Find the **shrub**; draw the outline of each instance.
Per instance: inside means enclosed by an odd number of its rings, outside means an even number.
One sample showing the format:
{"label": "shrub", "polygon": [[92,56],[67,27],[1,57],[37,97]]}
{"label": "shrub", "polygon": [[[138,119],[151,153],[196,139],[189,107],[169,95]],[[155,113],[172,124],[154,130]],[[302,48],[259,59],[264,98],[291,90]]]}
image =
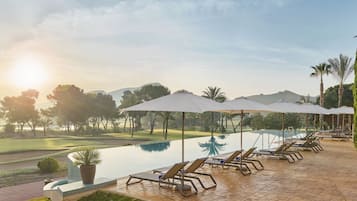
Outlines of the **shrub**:
{"label": "shrub", "polygon": [[114,201],[139,201],[141,200],[137,199],[121,195],[108,192],[102,191],[97,191],[87,196],[80,198],[78,201]]}
{"label": "shrub", "polygon": [[57,160],[53,158],[45,158],[38,162],[37,166],[40,170],[41,173],[51,173],[56,172],[59,168],[59,164]]}

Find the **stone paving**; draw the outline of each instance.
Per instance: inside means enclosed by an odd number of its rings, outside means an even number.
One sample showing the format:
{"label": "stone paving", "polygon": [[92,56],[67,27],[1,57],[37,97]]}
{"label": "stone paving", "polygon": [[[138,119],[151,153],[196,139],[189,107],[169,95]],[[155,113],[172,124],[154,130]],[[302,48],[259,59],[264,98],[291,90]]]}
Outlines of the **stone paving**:
{"label": "stone paving", "polygon": [[[233,169],[226,170],[204,166],[203,171],[212,173],[216,179],[218,184],[215,189],[205,190],[199,188],[199,194],[187,198],[182,196],[178,193],[171,189],[163,188],[159,188],[157,184],[145,181],[139,184],[134,184],[126,187],[125,183],[127,178],[118,180],[118,184],[102,189],[135,197],[145,200],[157,201],[176,200],[187,200],[191,201],[210,200],[218,200],[222,201],[234,200],[253,201],[257,200],[272,201],[279,200],[308,201],[328,201],[357,200],[357,152],[351,142],[340,142],[323,140],[322,144],[326,150],[319,153],[315,153],[307,151],[303,152],[304,156],[304,160],[298,161],[294,164],[290,164],[283,160],[271,159],[261,157],[266,169],[259,172],[255,172],[250,176],[243,176],[237,171]],[[42,194],[42,182],[34,183],[2,188],[0,190],[0,201],[20,201],[39,196]],[[65,201],[74,201],[81,197],[89,192],[65,198]]]}
{"label": "stone paving", "polygon": [[0,201],[25,201],[30,199],[33,198],[42,196],[42,189],[44,184],[43,181],[39,181],[41,182],[36,182],[24,184],[19,185],[15,186],[0,188]]}
{"label": "stone paving", "polygon": [[255,173],[250,176],[244,176],[234,169],[224,170],[220,168],[213,168],[206,166],[202,169],[214,175],[218,184],[215,189],[205,190],[199,188],[199,194],[189,197],[183,197],[178,193],[171,189],[165,188],[159,188],[157,184],[145,181],[141,183],[128,186],[125,185],[126,179],[119,179],[117,185],[102,189],[124,194],[146,200],[156,201],[177,200],[188,200],[192,201],[209,200],[218,200],[222,201],[235,200],[251,201],[260,200],[268,201],[283,200],[291,200],[304,201],[302,200],[325,201],[357,200],[357,152],[351,142],[337,142],[324,140],[322,144],[326,150],[319,153],[304,151],[304,160],[291,164],[286,161],[261,157],[266,169]]}

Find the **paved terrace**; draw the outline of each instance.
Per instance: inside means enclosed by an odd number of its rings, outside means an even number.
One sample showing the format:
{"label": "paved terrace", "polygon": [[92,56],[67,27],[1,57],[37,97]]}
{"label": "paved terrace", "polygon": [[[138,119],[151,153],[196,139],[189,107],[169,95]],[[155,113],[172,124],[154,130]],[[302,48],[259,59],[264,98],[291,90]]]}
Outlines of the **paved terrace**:
{"label": "paved terrace", "polygon": [[[265,170],[255,173],[250,176],[244,176],[234,169],[224,170],[220,168],[211,168],[205,165],[204,171],[209,172],[215,176],[218,185],[215,189],[203,190],[199,188],[199,194],[187,198],[183,197],[178,193],[173,190],[165,188],[159,188],[157,183],[152,183],[145,181],[141,183],[128,186],[125,185],[126,179],[120,179],[117,184],[103,189],[104,190],[125,194],[145,200],[157,201],[176,200],[204,201],[211,200],[245,200],[249,201],[258,200],[270,201],[275,200],[303,200],[326,201],[357,200],[357,152],[352,143],[348,142],[329,141],[325,140],[321,142],[326,150],[319,153],[315,153],[308,151],[303,151],[304,159],[293,164],[289,164],[287,161],[261,157],[262,161],[265,166]],[[77,200],[73,197],[65,199],[68,201]]]}

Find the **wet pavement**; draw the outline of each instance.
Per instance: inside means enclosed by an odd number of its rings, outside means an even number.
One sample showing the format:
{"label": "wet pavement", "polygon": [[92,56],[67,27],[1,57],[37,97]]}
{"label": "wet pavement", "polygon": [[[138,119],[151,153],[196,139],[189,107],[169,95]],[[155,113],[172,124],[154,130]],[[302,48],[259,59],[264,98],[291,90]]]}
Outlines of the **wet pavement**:
{"label": "wet pavement", "polygon": [[[244,176],[234,169],[224,170],[221,168],[212,168],[206,165],[202,169],[203,172],[211,173],[215,178],[217,182],[217,187],[209,190],[204,190],[197,185],[199,189],[198,194],[188,197],[184,197],[174,190],[167,188],[159,188],[157,184],[146,181],[128,186],[124,185],[127,178],[118,180],[117,185],[112,186],[102,189],[132,196],[145,200],[159,201],[174,200],[188,200],[197,201],[218,200],[222,201],[229,200],[242,200],[247,201],[262,200],[266,201],[285,200],[305,200],[324,201],[357,200],[357,152],[352,142],[341,142],[322,140],[325,151],[318,153],[307,151],[302,152],[304,156],[303,160],[290,164],[287,161],[263,157],[259,157],[265,166],[265,170],[259,172],[255,171],[251,176]],[[70,197],[65,200],[75,200]]]}

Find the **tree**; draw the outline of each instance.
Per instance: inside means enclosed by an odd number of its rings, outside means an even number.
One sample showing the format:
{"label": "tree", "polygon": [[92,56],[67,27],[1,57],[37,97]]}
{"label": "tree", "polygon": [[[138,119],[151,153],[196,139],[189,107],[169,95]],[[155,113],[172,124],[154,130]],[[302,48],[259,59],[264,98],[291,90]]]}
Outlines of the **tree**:
{"label": "tree", "polygon": [[160,113],[156,113],[163,119],[163,124],[162,126],[164,139],[167,140],[168,134],[168,126],[169,120],[173,120],[174,119],[173,115],[169,112],[158,112]]}
{"label": "tree", "polygon": [[26,91],[25,92],[24,90],[20,96],[6,97],[1,101],[2,109],[4,115],[9,123],[15,123],[19,126],[20,132],[21,134],[23,131],[23,129],[26,123],[27,124],[32,128],[30,129],[35,133],[38,122],[39,116],[38,112],[35,108],[35,106],[36,100],[39,94],[39,92],[35,90],[31,89]]}
{"label": "tree", "polygon": [[[328,108],[338,107],[338,95],[339,85],[334,85],[336,86],[329,87],[329,88],[325,90],[324,97],[324,105],[327,109]],[[345,84],[343,85],[342,104],[344,106],[348,106],[352,107],[353,105],[353,95],[352,90],[353,84]],[[318,97],[317,100],[318,103],[319,101],[320,97]]]}
{"label": "tree", "polygon": [[277,113],[270,113],[264,117],[264,122],[266,130],[267,129],[277,129],[277,130],[281,129],[281,114]]}
{"label": "tree", "polygon": [[324,107],[324,90],[323,79],[323,75],[327,75],[331,73],[331,66],[325,63],[322,63],[315,66],[312,66],[313,72],[309,75],[312,77],[319,77],[320,79],[320,106]]}
{"label": "tree", "polygon": [[[170,90],[166,87],[161,85],[154,85],[150,84],[142,87],[138,90],[134,91],[134,92],[138,98],[141,102],[146,101],[147,101],[161,97],[170,94]],[[155,128],[156,117],[157,113],[153,112],[148,112],[147,115],[149,118],[150,130],[150,134],[153,134],[154,126]],[[166,120],[167,119],[163,120],[166,121]]]}
{"label": "tree", "polygon": [[[270,129],[278,129],[280,130],[282,126],[281,125],[282,121],[281,114],[277,113],[269,113],[268,115],[264,117],[264,120],[265,128]],[[295,129],[300,128],[301,126],[301,120],[299,114],[291,113],[289,113],[284,115],[284,123],[286,128],[288,127],[292,127]]]}
{"label": "tree", "polygon": [[[328,60],[328,61],[331,66],[332,73],[336,79],[339,83],[338,98],[338,107],[341,107],[342,105],[343,91],[344,90],[343,85],[345,81],[352,72],[353,71],[353,67],[351,64],[351,62],[352,58],[341,54],[340,53],[339,58],[333,58]],[[337,117],[337,122],[339,122],[339,114]]]}
{"label": "tree", "polygon": [[[129,91],[125,91],[120,102],[121,102],[119,108],[122,109],[135,105],[141,103],[141,101],[136,94],[128,90]],[[126,113],[127,115],[124,124],[124,130],[125,132],[126,122],[128,119],[129,121],[130,129],[130,133],[132,134],[133,137],[133,128],[135,127],[134,125],[135,123],[134,118],[138,116],[138,115],[142,116],[142,112],[128,112]],[[137,121],[137,123],[139,122],[141,121]]]}
{"label": "tree", "polygon": [[239,115],[241,114],[232,113],[234,114],[227,114],[227,115],[226,117],[230,120],[233,132],[234,133],[238,132],[237,131],[237,129],[238,127],[241,122],[239,122],[239,124],[235,125],[234,124],[234,118]]}
{"label": "tree", "polygon": [[[325,63],[322,63],[315,66],[312,66],[313,72],[309,75],[312,77],[319,77],[320,79],[320,106],[323,107],[324,107],[324,92],[323,75],[327,75],[331,73],[331,66]],[[322,125],[323,115],[321,113],[320,118],[320,128]]]}
{"label": "tree", "polygon": [[90,121],[92,122],[93,128],[97,127],[98,132],[100,129],[100,125],[102,125],[105,131],[106,130],[107,130],[108,125],[112,120],[118,116],[118,112],[115,101],[114,101],[112,96],[108,94],[96,93],[98,94],[87,94],[87,95],[90,100],[90,106],[91,110],[90,115]]}
{"label": "tree", "polygon": [[[203,95],[202,96],[209,99],[219,102],[224,102],[226,99],[226,97],[224,93],[221,89],[222,88],[216,87],[209,87],[203,91]],[[213,136],[214,126],[214,112],[211,112],[211,136]],[[223,117],[221,114],[221,124],[221,129],[223,127]]]}
{"label": "tree", "polygon": [[53,109],[54,108],[50,108],[46,109],[41,109],[40,112],[40,124],[41,124],[43,128],[43,133],[45,137],[47,132],[49,128],[49,127],[53,122],[53,120],[52,120],[55,115]]}
{"label": "tree", "polygon": [[255,130],[259,130],[264,128],[264,117],[259,113],[255,113],[257,114],[252,115],[250,125],[251,128]]}
{"label": "tree", "polygon": [[54,101],[55,105],[53,109],[58,119],[58,122],[65,125],[67,133],[69,133],[71,129],[70,129],[72,124],[77,131],[86,124],[91,112],[90,104],[90,100],[86,94],[84,94],[83,90],[74,85],[58,85],[51,94],[47,96],[49,100]]}
{"label": "tree", "polygon": [[[356,54],[354,66],[354,71],[355,75],[354,79],[353,90],[354,109],[354,113],[356,114],[357,106],[357,51],[356,49]],[[357,130],[356,132],[357,124],[357,115],[354,115],[354,141],[356,148],[357,146]],[[355,37],[357,37],[356,35]]]}

